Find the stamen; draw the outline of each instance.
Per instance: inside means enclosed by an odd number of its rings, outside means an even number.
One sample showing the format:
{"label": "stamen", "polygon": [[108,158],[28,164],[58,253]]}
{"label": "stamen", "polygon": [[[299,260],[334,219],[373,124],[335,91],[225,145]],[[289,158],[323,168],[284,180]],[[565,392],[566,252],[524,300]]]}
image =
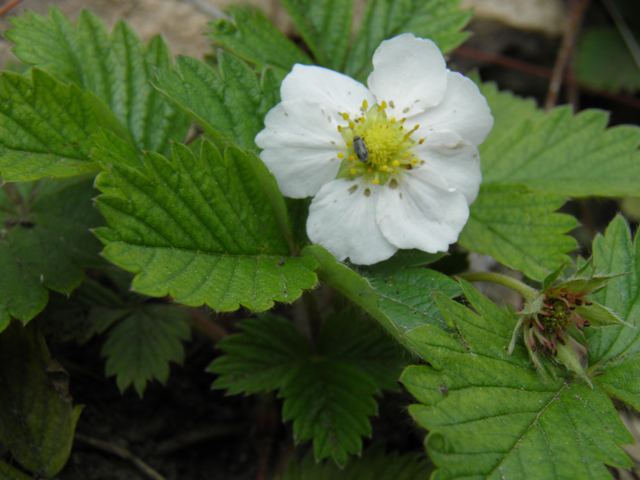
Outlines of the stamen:
{"label": "stamen", "polygon": [[344,158],[344,154],[340,152],[340,153],[337,154],[337,156],[339,159],[343,159]]}
{"label": "stamen", "polygon": [[396,119],[394,118],[393,117],[390,121],[391,124],[395,124],[396,123]]}
{"label": "stamen", "polygon": [[381,167],[380,168],[381,171],[385,171],[388,170],[388,166],[386,165],[384,165]]}
{"label": "stamen", "polygon": [[339,132],[342,132],[342,126],[338,125],[338,127],[337,128]]}
{"label": "stamen", "polygon": [[400,162],[398,160],[394,160],[392,163],[392,165],[397,167],[400,166]]}
{"label": "stamen", "polygon": [[356,124],[352,121],[349,121],[349,127],[352,129],[354,129],[355,125]]}
{"label": "stamen", "polygon": [[355,159],[355,157],[354,156],[350,156],[349,155],[348,160],[353,162]]}
{"label": "stamen", "polygon": [[349,170],[351,174],[355,174],[356,173],[356,169],[354,168],[352,168]]}
{"label": "stamen", "polygon": [[368,107],[368,103],[366,99],[364,99],[362,105],[362,110],[367,110]]}
{"label": "stamen", "polygon": [[402,118],[400,121],[401,125],[402,124],[405,122],[406,118]]}
{"label": "stamen", "polygon": [[419,160],[417,158],[413,158],[412,160],[412,164],[414,164],[414,165],[419,163]]}
{"label": "stamen", "polygon": [[420,139],[418,143],[420,144],[420,145],[424,143],[425,139],[423,138],[421,139]]}
{"label": "stamen", "polygon": [[372,173],[373,170],[370,168],[368,168],[367,171],[368,173]]}
{"label": "stamen", "polygon": [[404,159],[408,159],[410,157],[409,153],[405,153],[403,156]]}
{"label": "stamen", "polygon": [[342,113],[342,116],[344,120],[348,120],[349,118],[349,114],[347,113]]}

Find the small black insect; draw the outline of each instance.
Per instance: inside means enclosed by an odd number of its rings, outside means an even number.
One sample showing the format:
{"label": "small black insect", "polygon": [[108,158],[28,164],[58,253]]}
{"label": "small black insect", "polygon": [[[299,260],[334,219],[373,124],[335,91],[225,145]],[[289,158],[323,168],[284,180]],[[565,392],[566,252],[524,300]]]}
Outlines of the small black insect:
{"label": "small black insect", "polygon": [[367,163],[369,155],[368,150],[364,141],[360,136],[354,136],[353,143],[354,152],[360,161]]}

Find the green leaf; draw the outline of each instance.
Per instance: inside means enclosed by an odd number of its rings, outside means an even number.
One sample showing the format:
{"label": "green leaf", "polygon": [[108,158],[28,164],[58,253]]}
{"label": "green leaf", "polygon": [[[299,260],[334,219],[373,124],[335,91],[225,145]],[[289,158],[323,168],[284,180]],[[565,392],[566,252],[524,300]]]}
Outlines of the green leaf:
{"label": "green leaf", "polygon": [[276,93],[273,87],[271,73],[265,72],[262,82],[268,82],[266,86],[261,85],[252,69],[245,62],[230,54],[224,53],[219,56],[220,75],[205,63],[190,57],[178,57],[176,70],[160,70],[157,81],[156,87],[192,116],[207,132],[215,137],[222,133],[232,139],[244,148],[257,149],[254,140],[257,133],[264,128],[263,119],[266,114],[277,102]]}
{"label": "green leaf", "polygon": [[611,478],[603,463],[627,468],[633,464],[618,445],[634,442],[633,437],[624,427],[606,393],[596,385],[592,388],[582,381],[560,375],[556,378],[541,378],[529,361],[525,348],[519,343],[511,356],[505,351],[515,320],[463,281],[462,287],[468,300],[479,315],[442,295],[438,295],[438,301],[447,320],[461,336],[457,340],[441,330],[426,326],[407,334],[424,346],[425,359],[437,358],[439,371],[429,366],[410,366],[403,375],[402,382],[423,404],[410,406],[410,413],[419,424],[429,430],[426,445],[430,456],[440,469],[434,474],[433,479],[474,478],[498,479],[507,478],[543,478],[548,479],[587,478],[602,479]]}
{"label": "green leaf", "polygon": [[295,438],[299,442],[313,440],[315,459],[319,460],[330,457],[340,466],[344,466],[349,454],[359,454],[362,448],[361,436],[371,435],[371,426],[367,417],[377,412],[377,406],[371,395],[387,388],[397,389],[397,381],[401,365],[395,343],[349,311],[339,315],[330,316],[321,328],[315,348],[295,328],[289,321],[270,315],[241,322],[244,333],[225,338],[217,345],[227,354],[210,364],[209,370],[221,375],[214,383],[214,388],[227,388],[229,394],[250,393],[280,389],[279,395],[284,399],[283,420],[292,420]]}
{"label": "green leaf", "polygon": [[183,363],[184,353],[182,341],[190,338],[189,326],[184,322],[187,312],[172,306],[158,305],[151,304],[135,309],[119,321],[117,325],[108,332],[106,341],[103,346],[102,355],[107,357],[106,368],[107,376],[116,375],[116,383],[122,393],[132,384],[138,394],[142,397],[148,380],[156,379],[164,384],[169,377],[169,362]]}
{"label": "green leaf", "polygon": [[92,146],[89,136],[97,132],[101,126],[106,126],[107,115],[101,115],[100,101],[75,86],[62,85],[44,72],[34,69],[30,81],[19,75],[5,71],[0,78],[0,170],[5,181],[19,181],[34,180],[49,176],[69,176],[99,170],[99,166],[88,157]]}
{"label": "green leaf", "polygon": [[132,285],[138,292],[157,297],[172,295],[176,301],[191,306],[206,304],[215,310],[231,311],[242,305],[253,310],[267,310],[277,301],[291,302],[298,298],[304,289],[314,287],[317,281],[314,272],[316,261],[291,255],[291,238],[285,204],[274,179],[257,157],[233,146],[226,149],[223,156],[211,143],[204,141],[198,158],[186,146],[174,145],[173,160],[168,160],[155,153],[145,154],[143,170],[115,164],[110,172],[101,173],[95,184],[105,193],[96,200],[110,227],[96,230],[97,235],[106,245],[104,252],[105,257],[122,268],[137,274]]}
{"label": "green leaf", "polygon": [[404,268],[413,267],[419,267],[434,263],[446,255],[444,252],[438,252],[434,254],[425,252],[415,249],[409,249],[405,250],[398,250],[391,258],[365,268],[376,273],[393,273],[393,272]]}
{"label": "green leaf", "polygon": [[640,410],[640,330],[637,322],[640,312],[640,242],[636,239],[632,241],[629,227],[622,216],[618,216],[611,223],[603,236],[598,236],[593,243],[594,263],[598,269],[606,269],[611,272],[627,272],[625,275],[611,279],[605,288],[593,295],[594,299],[615,312],[620,318],[633,326],[608,326],[600,328],[590,328],[585,331],[589,344],[589,370],[594,377],[594,381],[611,395],[620,399]]}
{"label": "green leaf", "polygon": [[426,269],[410,268],[398,270],[391,277],[388,272],[382,272],[371,275],[363,272],[364,277],[339,262],[321,246],[315,245],[304,248],[302,252],[303,256],[312,256],[318,261],[319,265],[316,271],[319,278],[330,285],[364,310],[375,319],[398,341],[413,352],[417,348],[406,334],[416,328],[426,324],[433,325],[437,328],[446,328],[433,298],[434,293],[441,292],[453,297],[458,296],[460,292],[455,282],[440,273]]}
{"label": "green leaf", "polygon": [[168,154],[170,150],[170,141],[183,141],[189,126],[187,118],[166,98],[149,84],[158,68],[170,68],[173,57],[161,37],[154,37],[145,48],[136,34],[124,21],[117,23],[110,38],[102,21],[87,10],[82,10],[75,29],[59,10],[51,7],[50,18],[27,12],[24,18],[12,17],[11,21],[15,27],[5,34],[16,46],[13,51],[19,59],[26,63],[37,66],[64,83],[72,83],[94,93],[107,104],[132,138],[138,148]]}
{"label": "green leaf", "polygon": [[319,65],[340,72],[344,66],[348,50],[353,12],[353,0],[282,0],[283,4],[289,13],[296,26]]}
{"label": "green leaf", "polygon": [[[601,27],[588,29],[582,39],[576,53],[574,71],[577,79],[580,83],[596,89],[607,90],[617,94],[623,91],[630,93],[640,90],[640,70],[623,38],[616,27]],[[640,35],[635,35],[636,39],[640,39]]]}
{"label": "green leaf", "polygon": [[23,473],[12,466],[4,462],[0,462],[0,480],[33,480],[33,477]]}
{"label": "green leaf", "polygon": [[[637,195],[640,191],[640,128],[633,126],[620,126],[607,129],[608,116],[606,112],[592,109],[573,115],[570,107],[559,107],[544,115],[532,110],[530,101],[506,94],[487,97],[496,122],[491,133],[479,148],[482,164],[484,186],[515,184],[523,185],[536,192],[551,193],[572,197]],[[520,105],[524,111],[516,112]]]}
{"label": "green leaf", "polygon": [[20,464],[40,477],[52,478],[64,467],[71,450],[75,426],[81,410],[80,406],[73,407],[68,390],[68,375],[56,362],[52,360],[43,337],[38,332],[33,323],[24,327],[15,321],[0,335],[0,439],[9,449],[14,457]]}
{"label": "green leaf", "polygon": [[272,70],[276,79],[276,86],[280,84],[282,80],[291,70],[296,63],[311,65],[313,61],[299,48],[279,31],[263,14],[256,10],[242,9],[231,6],[228,12],[233,20],[219,19],[210,24],[212,31],[208,35],[214,39],[216,45],[253,64],[261,71],[268,68]]}
{"label": "green leaf", "polygon": [[463,43],[469,34],[461,31],[471,19],[473,10],[459,10],[460,0],[372,0],[367,2],[360,26],[348,55],[344,73],[364,83],[372,68],[371,60],[375,50],[383,40],[396,36],[402,33],[412,33],[418,37],[428,38],[434,41],[443,53],[447,53]]}
{"label": "green leaf", "polygon": [[24,323],[29,321],[44,308],[48,300],[48,289],[68,293],[80,284],[84,275],[81,266],[98,266],[104,263],[99,256],[100,244],[90,232],[89,228],[101,225],[105,222],[89,200],[97,193],[86,178],[75,178],[70,180],[47,181],[19,184],[7,184],[0,192],[0,218],[3,228],[0,233],[0,332],[5,328],[11,315]]}
{"label": "green leaf", "polygon": [[283,474],[277,477],[276,480],[362,480],[366,479],[387,480],[428,480],[433,468],[430,462],[426,459],[413,454],[406,454],[400,455],[396,453],[386,454],[383,448],[378,446],[365,450],[361,458],[353,458],[343,470],[329,462],[317,463],[311,453],[307,454],[300,464],[293,459]]}
{"label": "green leaf", "polygon": [[565,198],[561,195],[532,193],[520,186],[498,186],[482,185],[479,197],[471,207],[470,218],[459,238],[459,243],[466,248],[478,253],[491,255],[500,262],[516,270],[520,270],[534,280],[542,281],[561,264],[570,258],[565,254],[577,246],[575,239],[564,234],[578,225],[577,221],[569,215],[552,213],[564,204]]}

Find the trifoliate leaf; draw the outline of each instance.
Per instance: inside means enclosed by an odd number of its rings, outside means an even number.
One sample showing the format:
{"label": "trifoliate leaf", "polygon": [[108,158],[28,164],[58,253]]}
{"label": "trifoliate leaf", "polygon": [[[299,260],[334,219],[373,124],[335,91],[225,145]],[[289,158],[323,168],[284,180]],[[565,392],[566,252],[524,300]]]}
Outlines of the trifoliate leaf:
{"label": "trifoliate leaf", "polygon": [[100,100],[76,87],[61,84],[42,71],[34,69],[31,75],[31,81],[15,73],[3,72],[0,78],[0,170],[5,181],[19,181],[34,180],[49,176],[69,176],[91,171],[96,171],[100,168],[89,157],[92,146],[89,136],[98,132],[100,127],[108,127],[110,114]]}
{"label": "trifoliate leaf", "polygon": [[294,64],[313,64],[312,60],[299,48],[279,31],[263,14],[255,10],[242,9],[234,7],[230,7],[228,12],[233,20],[219,19],[211,23],[212,31],[209,35],[214,39],[216,45],[253,64],[261,71],[269,67],[274,73],[278,85],[291,70]]}
{"label": "trifoliate leaf", "polygon": [[565,254],[577,246],[575,239],[564,234],[578,225],[577,221],[569,215],[552,213],[562,206],[565,200],[562,195],[533,193],[520,186],[482,186],[480,194],[476,202],[470,206],[471,215],[459,238],[459,243],[469,250],[479,253],[491,255],[500,262],[516,270],[520,270],[530,278],[541,281],[561,264],[570,258]]}
{"label": "trifoliate leaf", "polygon": [[511,478],[541,478],[550,479],[583,478],[605,479],[611,477],[603,464],[625,467],[631,466],[632,462],[618,445],[633,443],[633,438],[623,425],[606,393],[596,384],[593,389],[582,381],[566,377],[559,370],[556,378],[542,378],[530,362],[524,346],[516,345],[512,356],[505,351],[515,320],[463,281],[462,287],[468,300],[480,315],[440,294],[437,299],[444,315],[460,336],[458,340],[442,330],[427,326],[414,330],[407,335],[424,346],[425,359],[437,358],[440,371],[428,366],[410,366],[402,376],[402,382],[423,404],[410,407],[410,412],[419,424],[429,430],[426,445],[430,456],[439,468],[434,475],[433,479],[476,478],[496,479]]}
{"label": "trifoliate leaf", "polygon": [[311,453],[307,454],[300,464],[295,460],[291,462],[283,474],[277,477],[276,480],[363,480],[367,479],[384,480],[428,480],[433,469],[432,465],[427,459],[419,457],[413,454],[407,454],[399,455],[395,452],[387,455],[382,447],[373,447],[364,451],[361,458],[352,458],[343,470],[329,462],[317,463]]}
{"label": "trifoliate leaf", "polygon": [[18,322],[13,322],[0,336],[0,439],[10,450],[14,459],[27,469],[44,478],[54,477],[64,466],[70,453],[76,424],[81,410],[80,406],[73,407],[68,390],[68,374],[51,357],[44,340],[33,323],[23,327]]}
{"label": "trifoliate leaf", "polygon": [[364,277],[339,262],[321,246],[315,245],[304,248],[302,252],[303,256],[313,256],[319,263],[317,273],[320,278],[348,298],[374,318],[399,342],[411,350],[417,350],[405,333],[423,325],[433,325],[437,328],[447,328],[442,320],[442,316],[436,308],[433,294],[439,291],[453,297],[460,295],[459,287],[449,278],[435,271],[413,268],[402,269],[391,275],[386,271]]}
{"label": "trifoliate leaf", "polygon": [[68,293],[81,283],[84,271],[79,266],[98,266],[104,263],[99,256],[100,244],[90,232],[90,228],[102,225],[104,221],[99,212],[91,203],[91,198],[97,193],[86,178],[75,178],[70,180],[45,181],[6,185],[0,192],[0,221],[3,227],[0,231],[0,332],[5,328],[11,315],[24,323],[29,321],[46,306],[48,298],[48,289]]}
{"label": "trifoliate leaf", "polygon": [[[600,27],[587,30],[579,45],[575,57],[575,77],[580,83],[596,89],[606,90],[616,93],[623,91],[630,93],[640,90],[640,70],[618,29],[614,27]],[[640,39],[640,35],[636,35],[636,39]]]}
{"label": "trifoliate leaf", "polygon": [[174,145],[173,159],[169,160],[155,153],[145,154],[143,170],[115,164],[111,171],[100,174],[96,182],[97,187],[105,193],[96,200],[110,226],[95,231],[105,245],[104,256],[115,264],[136,274],[132,286],[140,293],[160,297],[170,294],[178,302],[191,306],[206,304],[217,310],[231,311],[242,305],[253,310],[267,310],[276,301],[291,302],[299,297],[304,289],[314,287],[317,280],[313,271],[317,263],[310,257],[303,258],[292,256],[290,234],[285,205],[274,179],[256,156],[233,146],[227,148],[223,156],[211,143],[204,141],[200,157],[195,156],[186,146]]}
{"label": "trifoliate leaf", "polygon": [[640,242],[632,240],[629,228],[623,217],[618,216],[611,222],[604,235],[596,238],[593,245],[594,263],[598,269],[606,269],[611,272],[624,272],[628,274],[611,279],[605,289],[594,294],[594,298],[605,306],[611,309],[622,319],[633,326],[610,326],[585,330],[589,345],[589,362],[594,381],[611,395],[621,399],[640,410],[640,330],[638,320],[640,316]]}
{"label": "trifoliate leaf", "polygon": [[371,59],[375,50],[382,41],[403,33],[412,33],[418,37],[428,38],[435,42],[443,53],[449,52],[459,45],[468,37],[468,33],[460,31],[467,25],[472,16],[472,9],[460,10],[460,0],[372,0],[367,2],[360,26],[348,55],[344,73],[360,81],[365,81],[372,68]]}
{"label": "trifoliate leaf", "polygon": [[265,88],[259,83],[255,73],[248,65],[233,55],[224,52],[219,58],[220,75],[205,63],[190,57],[178,57],[175,70],[160,70],[156,84],[157,88],[164,93],[186,111],[209,133],[217,136],[220,132],[231,138],[243,148],[256,149],[254,139],[256,134],[264,128],[263,117],[277,103],[276,92],[272,84],[271,74],[267,71],[262,78],[268,84]]}
{"label": "trifoliate leaf", "polygon": [[313,55],[319,65],[339,72],[343,69],[348,50],[353,12],[353,0],[281,0]]}
{"label": "trifoliate leaf", "polygon": [[279,389],[279,396],[284,398],[283,420],[292,420],[295,438],[299,442],[313,440],[315,460],[331,457],[339,466],[344,466],[349,454],[359,454],[362,448],[361,436],[370,435],[372,428],[367,417],[376,414],[377,406],[371,395],[380,392],[382,388],[396,388],[401,365],[395,343],[367,322],[348,311],[338,316],[330,316],[320,330],[315,348],[295,328],[289,321],[270,315],[241,322],[244,333],[225,338],[217,345],[227,354],[211,363],[209,370],[221,375],[214,383],[214,388],[226,388],[230,394],[243,392],[250,393]]}
{"label": "trifoliate leaf", "polygon": [[161,37],[154,37],[145,48],[136,33],[122,21],[116,24],[110,37],[101,19],[85,9],[81,12],[75,28],[58,9],[51,8],[49,18],[28,12],[22,17],[12,17],[11,22],[16,27],[6,32],[6,37],[16,44],[13,52],[21,61],[35,66],[49,73],[63,83],[71,83],[94,93],[106,103],[129,133],[138,148],[168,154],[170,150],[170,141],[182,141],[189,126],[187,118],[164,95],[153,88],[149,82],[155,78],[155,69],[168,68],[173,64],[171,54]]}
{"label": "trifoliate leaf", "polygon": [[[559,107],[544,115],[531,111],[531,102],[508,94],[488,96],[488,101],[496,120],[493,130],[479,149],[482,161],[483,186],[514,184],[524,185],[533,191],[575,197],[599,195],[604,196],[617,196],[637,194],[640,190],[640,128],[633,126],[620,126],[607,129],[608,116],[606,112],[592,109],[573,115],[570,107]],[[512,114],[521,105],[524,111]]]}
{"label": "trifoliate leaf", "polygon": [[151,304],[135,309],[117,323],[115,327],[108,331],[107,338],[102,350],[102,355],[107,357],[106,368],[107,376],[116,375],[116,382],[121,392],[125,391],[132,384],[141,397],[148,381],[154,379],[164,383],[169,375],[169,362],[183,363],[184,355],[182,341],[189,339],[190,331],[184,320],[187,313],[175,307]]}

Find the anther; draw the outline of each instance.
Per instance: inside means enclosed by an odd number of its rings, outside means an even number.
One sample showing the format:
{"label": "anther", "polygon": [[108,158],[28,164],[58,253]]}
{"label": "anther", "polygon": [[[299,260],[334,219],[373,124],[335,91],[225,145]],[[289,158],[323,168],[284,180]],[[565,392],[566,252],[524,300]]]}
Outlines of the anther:
{"label": "anther", "polygon": [[393,117],[390,121],[391,124],[395,124],[396,123],[396,119],[394,118]]}
{"label": "anther", "polygon": [[421,139],[420,139],[418,143],[420,144],[420,145],[424,143],[425,139],[423,138]]}
{"label": "anther", "polygon": [[413,158],[412,160],[412,164],[414,164],[414,165],[419,163],[419,160],[417,158]]}
{"label": "anther", "polygon": [[396,167],[400,166],[400,162],[398,160],[394,160],[392,163],[392,165]]}
{"label": "anther", "polygon": [[340,152],[340,153],[337,154],[337,156],[339,159],[343,159],[344,158],[344,154]]}
{"label": "anther", "polygon": [[338,125],[338,127],[337,128],[339,132],[342,132],[342,126]]}
{"label": "anther", "polygon": [[351,174],[355,174],[356,173],[356,169],[354,168],[352,168],[349,170]]}
{"label": "anther", "polygon": [[353,156],[349,156],[348,159],[350,161],[355,161],[355,157]]}
{"label": "anther", "polygon": [[355,123],[353,121],[349,121],[349,127],[352,129],[356,128],[355,127]]}
{"label": "anther", "polygon": [[349,118],[349,114],[347,113],[342,113],[342,116],[344,120],[348,120]]}
{"label": "anther", "polygon": [[366,99],[364,100],[363,101],[362,106],[362,110],[366,110],[368,107],[368,103]]}

